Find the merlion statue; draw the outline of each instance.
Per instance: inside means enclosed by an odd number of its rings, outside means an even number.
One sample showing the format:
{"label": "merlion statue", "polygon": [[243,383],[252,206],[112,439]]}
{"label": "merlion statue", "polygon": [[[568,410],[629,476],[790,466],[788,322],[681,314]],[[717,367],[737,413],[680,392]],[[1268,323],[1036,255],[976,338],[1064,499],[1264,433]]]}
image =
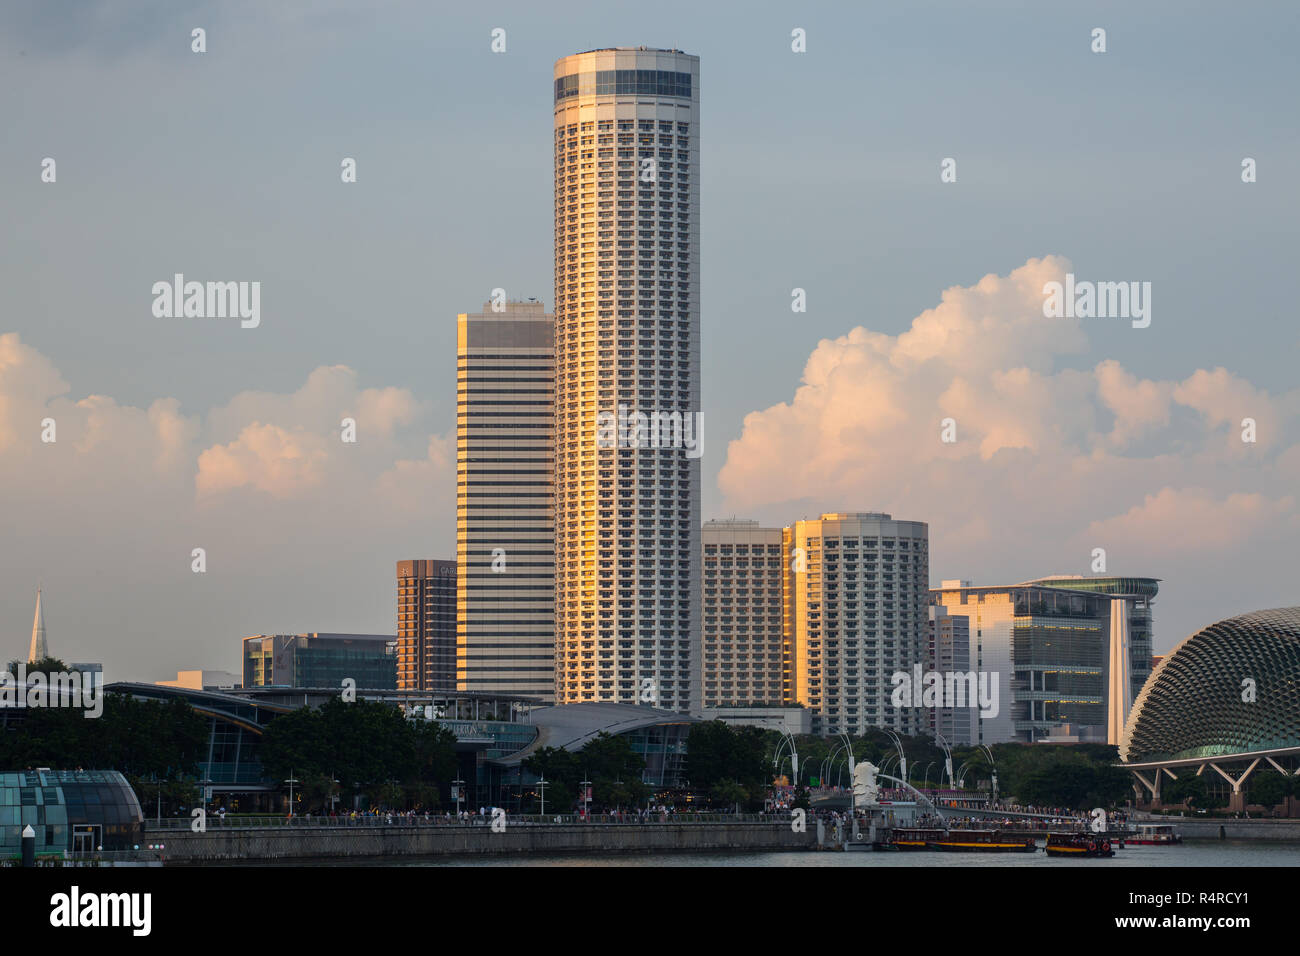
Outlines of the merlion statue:
{"label": "merlion statue", "polygon": [[869,761],[865,761],[856,765],[854,772],[854,803],[859,806],[866,804],[872,805],[877,804],[880,788],[876,781],[877,767]]}

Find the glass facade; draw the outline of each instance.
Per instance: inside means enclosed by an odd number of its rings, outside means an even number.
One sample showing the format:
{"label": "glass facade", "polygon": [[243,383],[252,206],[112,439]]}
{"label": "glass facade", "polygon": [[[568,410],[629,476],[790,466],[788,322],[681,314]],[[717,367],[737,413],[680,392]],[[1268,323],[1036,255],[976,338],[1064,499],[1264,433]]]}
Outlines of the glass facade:
{"label": "glass facade", "polygon": [[376,690],[397,690],[399,639],[381,635],[363,635],[310,633],[297,635],[260,635],[244,639],[244,687],[280,686],[302,688],[337,688],[346,679],[354,680],[357,688]]}
{"label": "glass facade", "polygon": [[114,771],[59,771],[42,770],[0,774],[0,856],[15,857],[21,853],[21,833],[29,824],[36,833],[36,854],[130,849],[141,843],[143,834],[143,813],[134,792],[121,773]]}
{"label": "glass facade", "polygon": [[1129,635],[1131,694],[1135,700],[1152,672],[1153,630],[1153,604],[1159,590],[1159,579],[1140,577],[1061,577],[1057,576],[1035,580],[1029,583],[1058,588],[1129,597]]}
{"label": "glass facade", "polygon": [[555,80],[555,99],[557,103],[567,98],[582,95],[623,95],[668,96],[690,99],[692,86],[690,73],[659,70],[637,69],[633,70],[607,70],[591,71],[566,75]]}

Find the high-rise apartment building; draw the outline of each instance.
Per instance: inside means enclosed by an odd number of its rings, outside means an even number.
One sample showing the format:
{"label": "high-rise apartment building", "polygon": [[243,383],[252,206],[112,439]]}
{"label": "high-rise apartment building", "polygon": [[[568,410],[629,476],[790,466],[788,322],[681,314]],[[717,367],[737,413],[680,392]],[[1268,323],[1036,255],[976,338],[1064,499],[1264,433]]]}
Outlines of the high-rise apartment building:
{"label": "high-rise apartment building", "polygon": [[397,663],[397,690],[454,691],[456,687],[456,625],[457,566],[455,561],[416,559],[396,562],[398,592]]}
{"label": "high-rise apartment building", "polygon": [[703,705],[706,709],[739,706],[781,707],[786,701],[786,684],[782,594],[785,576],[782,570],[782,528],[762,528],[757,521],[732,519],[705,522],[702,532],[702,667]]}
{"label": "high-rise apartment building", "polygon": [[[699,59],[677,51],[639,47],[595,50],[559,59],[554,69],[556,452],[555,479],[556,703],[599,701],[651,704],[680,711],[700,706],[698,647],[700,619],[699,314]],[[678,423],[650,434],[623,426],[640,416]]]}
{"label": "high-rise apartment building", "polygon": [[466,691],[518,694],[554,702],[554,535],[553,531],[554,397],[553,316],[546,313],[542,302],[486,303],[483,312],[458,315],[456,689]]}
{"label": "high-rise apartment building", "polygon": [[861,733],[872,727],[892,729],[901,733],[917,733],[920,719],[916,708],[892,706],[893,674],[924,662],[928,638],[928,524],[921,522],[896,520],[884,513],[828,513],[818,519],[798,521],[784,530],[784,572],[786,576],[786,641],[789,646],[792,699],[812,710],[814,734]]}

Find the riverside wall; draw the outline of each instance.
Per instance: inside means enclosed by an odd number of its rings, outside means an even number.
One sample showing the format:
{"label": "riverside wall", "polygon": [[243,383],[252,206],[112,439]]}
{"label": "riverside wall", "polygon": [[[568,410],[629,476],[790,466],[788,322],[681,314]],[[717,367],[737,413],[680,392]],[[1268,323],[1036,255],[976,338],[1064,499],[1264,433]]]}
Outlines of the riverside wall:
{"label": "riverside wall", "polygon": [[508,823],[502,832],[493,832],[489,826],[371,826],[355,828],[266,827],[252,828],[223,828],[202,833],[180,830],[147,830],[146,841],[163,843],[162,859],[168,863],[207,863],[325,859],[460,856],[480,854],[524,854],[806,850],[816,848],[816,825],[801,833],[794,832],[789,823],[705,823],[638,825],[602,824],[544,825]]}
{"label": "riverside wall", "polygon": [[1236,819],[1212,818],[1152,817],[1150,822],[1170,823],[1184,839],[1207,839],[1256,840],[1285,842],[1289,841],[1300,842],[1300,819]]}

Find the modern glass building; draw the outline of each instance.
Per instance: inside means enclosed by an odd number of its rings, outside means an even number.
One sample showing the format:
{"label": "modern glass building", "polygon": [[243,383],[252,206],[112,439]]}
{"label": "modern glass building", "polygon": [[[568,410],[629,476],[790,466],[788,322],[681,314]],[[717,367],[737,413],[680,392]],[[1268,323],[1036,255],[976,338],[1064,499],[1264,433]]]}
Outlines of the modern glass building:
{"label": "modern glass building", "polygon": [[1094,577],[1055,575],[1027,583],[1119,596],[1128,597],[1128,632],[1131,661],[1131,697],[1135,700],[1152,672],[1153,622],[1153,603],[1159,591],[1159,579],[1140,577]]}
{"label": "modern glass building", "polygon": [[327,633],[308,633],[293,635],[259,635],[243,639],[244,687],[340,688],[346,678],[353,680],[357,688],[378,689],[395,689],[397,685],[397,639],[390,635]]}
{"label": "modern glass building", "polygon": [[[700,405],[699,58],[679,51],[629,47],[594,50],[562,58],[554,68],[554,224],[556,367],[555,578],[557,703],[618,702],[684,711],[700,705],[699,611],[700,458],[686,446],[685,422],[697,444]],[[679,432],[649,441],[620,427],[617,441],[602,440],[602,420],[634,421],[637,415],[677,418]]]}
{"label": "modern glass building", "polygon": [[[1158,587],[1158,579],[1053,577],[1011,586],[974,587],[969,581],[951,580],[930,591],[930,603],[946,608],[948,615],[969,618],[971,667],[997,678],[1000,713],[976,719],[976,743],[1035,742],[1059,733],[1067,726],[1081,739],[1105,743],[1110,735],[1108,714],[1111,649],[1116,620],[1127,620],[1129,687],[1150,670],[1151,604]],[[1121,609],[1118,619],[1113,612],[1117,601]],[[1122,721],[1116,725],[1115,743]]]}
{"label": "modern glass building", "polygon": [[132,849],[143,842],[143,813],[134,792],[122,774],[116,771],[56,771],[44,769],[33,771],[0,773],[0,856],[13,857],[20,855],[22,830],[30,825],[36,833],[36,854]]}
{"label": "modern glass building", "polygon": [[554,528],[553,505],[554,431],[554,319],[540,302],[501,302],[497,312],[489,302],[482,312],[458,315],[456,684],[459,691],[526,695],[554,701]]}

